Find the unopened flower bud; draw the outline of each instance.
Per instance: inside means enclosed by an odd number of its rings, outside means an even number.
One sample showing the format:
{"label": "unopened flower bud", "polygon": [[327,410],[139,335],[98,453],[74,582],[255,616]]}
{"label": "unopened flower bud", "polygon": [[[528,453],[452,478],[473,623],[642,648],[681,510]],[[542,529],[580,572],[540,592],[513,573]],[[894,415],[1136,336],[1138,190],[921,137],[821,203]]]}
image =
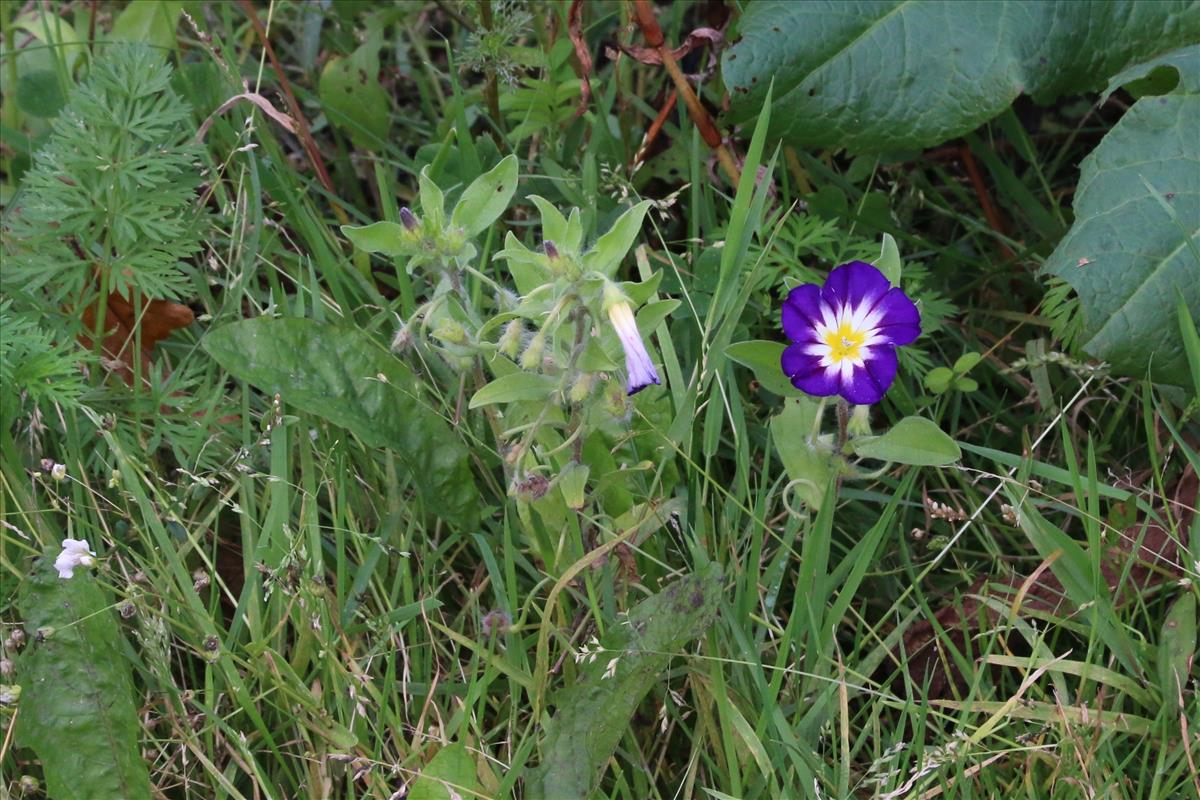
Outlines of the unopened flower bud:
{"label": "unopened flower bud", "polygon": [[444,318],[440,320],[433,334],[434,337],[447,344],[462,345],[468,343],[468,336],[466,331],[463,326],[453,319]]}
{"label": "unopened flower bud", "polygon": [[399,218],[402,225],[409,231],[413,231],[418,227],[418,222],[411,210],[407,207],[402,207],[399,211]]}
{"label": "unopened flower bud", "polygon": [[595,385],[596,379],[595,373],[583,372],[577,378],[570,388],[568,397],[571,403],[582,403],[591,393]]}
{"label": "unopened flower bud", "polygon": [[556,246],[552,240],[545,240],[543,244],[543,249],[546,255],[551,259],[556,259],[560,257],[559,253]]}
{"label": "unopened flower bud", "polygon": [[531,474],[521,479],[515,480],[510,488],[510,494],[525,502],[532,502],[544,496],[549,488],[549,480],[540,474]]}
{"label": "unopened flower bud", "polygon": [[412,334],[408,325],[402,325],[397,331],[391,343],[391,349],[396,352],[402,353],[408,350],[412,345]]}
{"label": "unopened flower bud", "polygon": [[847,427],[848,432],[853,436],[871,435],[871,431],[869,419],[870,406],[866,405],[855,405],[850,416]]}
{"label": "unopened flower bud", "polygon": [[545,343],[545,338],[542,332],[539,331],[532,339],[526,348],[521,360],[521,366],[527,370],[533,370],[537,369],[541,366]]}
{"label": "unopened flower bud", "polygon": [[55,463],[50,470],[52,478],[56,481],[62,481],[66,476],[66,466],[63,464]]}
{"label": "unopened flower bud", "polygon": [[520,349],[520,345],[523,331],[523,325],[521,320],[516,319],[509,322],[506,326],[499,340],[498,346],[499,352],[511,358],[515,359]]}

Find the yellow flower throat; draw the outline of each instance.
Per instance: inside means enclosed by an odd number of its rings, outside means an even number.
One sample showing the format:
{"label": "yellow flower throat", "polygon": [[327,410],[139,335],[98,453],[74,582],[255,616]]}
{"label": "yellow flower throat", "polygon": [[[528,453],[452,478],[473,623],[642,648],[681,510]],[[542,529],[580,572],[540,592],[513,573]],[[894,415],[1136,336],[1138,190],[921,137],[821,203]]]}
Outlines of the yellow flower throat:
{"label": "yellow flower throat", "polygon": [[866,337],[865,332],[856,331],[848,321],[843,321],[836,330],[829,330],[824,337],[824,343],[831,348],[829,357],[834,364],[839,363],[846,358],[855,361],[860,360],[862,346]]}

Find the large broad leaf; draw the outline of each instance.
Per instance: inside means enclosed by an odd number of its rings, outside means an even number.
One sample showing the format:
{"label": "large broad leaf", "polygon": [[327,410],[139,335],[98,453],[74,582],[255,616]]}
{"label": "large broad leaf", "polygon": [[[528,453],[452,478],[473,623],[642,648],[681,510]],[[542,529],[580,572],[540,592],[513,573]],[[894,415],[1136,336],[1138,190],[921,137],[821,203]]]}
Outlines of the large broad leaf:
{"label": "large broad leaf", "polygon": [[1061,94],[1102,88],[1107,78],[1132,63],[1200,38],[1200,15],[1190,0],[1107,0],[1060,2],[1037,0],[993,0],[989,2],[914,2],[910,0],[759,0],[748,5],[741,22],[741,39],[723,58],[723,76],[732,96],[731,121],[744,122],[758,114],[772,79],[775,83],[771,131],[794,144],[874,150],[929,146],[967,132],[1001,112],[1022,92],[1044,101]]}
{"label": "large broad leaf", "polygon": [[667,666],[689,643],[703,635],[714,620],[722,590],[722,579],[719,567],[710,563],[693,575],[679,580],[633,608],[622,622],[611,626],[602,643],[603,651],[593,660],[583,660],[579,678],[556,697],[557,710],[547,727],[542,763],[528,779],[525,796],[531,800],[574,800],[594,796],[589,793],[603,766],[609,761],[639,704]]}
{"label": "large broad leaf", "polygon": [[460,743],[454,743],[441,748],[413,784],[408,796],[408,800],[453,800],[458,797],[463,800],[484,797],[476,776],[476,763],[464,745]]}
{"label": "large broad leaf", "polygon": [[385,146],[390,128],[390,103],[388,94],[378,80],[379,68],[378,52],[382,41],[373,36],[349,56],[331,58],[323,69],[318,85],[318,95],[331,123],[347,130],[357,148],[378,151]]}
{"label": "large broad leaf", "polygon": [[285,402],[350,430],[369,445],[389,448],[402,460],[431,512],[452,523],[469,526],[477,520],[480,500],[470,469],[468,451],[443,418],[424,403],[417,394],[417,382],[411,370],[360,330],[303,319],[276,319],[261,317],[227,325],[209,333],[203,343],[206,350],[229,372],[269,393],[279,392]]}
{"label": "large broad leaf", "polygon": [[1158,381],[1187,386],[1188,369],[1181,330],[1175,312],[1180,296],[1195,316],[1200,316],[1200,48],[1197,44],[1143,64],[1114,77],[1110,90],[1149,75],[1161,66],[1177,69],[1180,81],[1172,93],[1139,99],[1084,161],[1074,203],[1076,222],[1045,264],[1044,270],[1067,281],[1079,295],[1084,319],[1082,339],[1086,352],[1110,362],[1116,372],[1142,377],[1148,371]]}
{"label": "large broad leaf", "polygon": [[140,750],[140,731],[129,662],[121,648],[121,634],[112,611],[112,604],[89,571],[80,567],[70,579],[61,579],[52,565],[58,549],[47,550],[21,587],[18,604],[29,644],[18,662],[18,677],[22,690],[17,727],[17,743],[31,748],[42,762],[48,795],[58,800],[135,799],[152,797],[149,778]]}

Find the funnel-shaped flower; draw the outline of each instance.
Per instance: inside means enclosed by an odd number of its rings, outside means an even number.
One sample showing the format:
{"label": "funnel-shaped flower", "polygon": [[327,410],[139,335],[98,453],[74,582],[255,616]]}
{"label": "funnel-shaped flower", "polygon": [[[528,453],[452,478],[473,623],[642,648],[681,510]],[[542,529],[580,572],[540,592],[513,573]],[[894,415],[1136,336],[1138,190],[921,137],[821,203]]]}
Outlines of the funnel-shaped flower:
{"label": "funnel-shaped flower", "polygon": [[605,310],[620,340],[625,354],[627,377],[627,395],[632,395],[651,384],[660,384],[660,379],[646,349],[635,320],[631,304],[612,284],[605,292]]}
{"label": "funnel-shaped flower", "polygon": [[76,540],[68,538],[63,540],[61,553],[55,558],[54,567],[58,572],[60,579],[69,579],[73,576],[75,568],[81,566],[90,566],[94,564],[95,552],[90,550],[87,540]]}
{"label": "funnel-shaped flower", "polygon": [[871,264],[855,261],[838,267],[830,273],[824,285],[805,284],[792,289],[783,305],[782,322],[785,333],[793,343],[782,354],[781,367],[794,386],[811,395],[822,396],[839,395],[851,403],[863,405],[879,402],[893,382],[897,369],[896,347],[911,343],[920,333],[920,317],[917,308],[900,288],[892,288],[886,277]]}

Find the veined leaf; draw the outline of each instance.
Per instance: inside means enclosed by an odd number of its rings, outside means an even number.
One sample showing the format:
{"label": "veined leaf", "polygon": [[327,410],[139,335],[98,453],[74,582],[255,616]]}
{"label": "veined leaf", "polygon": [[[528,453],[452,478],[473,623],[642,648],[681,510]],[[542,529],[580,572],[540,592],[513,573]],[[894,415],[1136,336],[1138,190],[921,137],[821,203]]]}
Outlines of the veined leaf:
{"label": "veined leaf", "polygon": [[674,656],[708,629],[715,617],[723,586],[720,569],[711,563],[690,576],[677,581],[632,609],[626,619],[612,625],[602,643],[603,651],[593,660],[584,659],[579,668],[582,674],[556,697],[557,711],[548,724],[542,762],[527,781],[526,797],[532,800],[574,800],[588,797],[600,770],[611,757],[636,708]]}
{"label": "veined leaf", "polygon": [[90,572],[80,568],[72,578],[62,580],[52,565],[58,550],[52,547],[37,561],[33,572],[21,586],[18,604],[29,644],[17,663],[21,689],[16,741],[34,750],[42,761],[48,795],[58,800],[137,799],[152,797],[148,773],[140,751],[140,732],[130,664],[121,649],[121,634],[111,609],[112,603]]}
{"label": "veined leaf", "polygon": [[471,526],[477,518],[480,499],[471,473],[467,449],[442,417],[422,402],[417,393],[417,381],[411,370],[360,330],[301,319],[276,319],[261,317],[230,324],[208,333],[202,345],[231,374],[267,392],[281,392],[284,401],[351,431],[370,446],[386,447],[395,453],[408,469],[430,512],[457,525]]}
{"label": "veined leaf", "polygon": [[1148,371],[1156,381],[1187,387],[1189,372],[1182,333],[1173,310],[1181,297],[1194,316],[1200,316],[1200,44],[1143,63],[1113,79],[1110,89],[1146,76],[1160,66],[1174,67],[1179,73],[1179,86],[1168,95],[1144,97],[1136,102],[1081,164],[1081,174],[1074,200],[1075,224],[1046,262],[1043,272],[1061,277],[1076,290],[1084,313],[1081,340],[1087,353],[1110,362],[1115,372],[1142,377]]}
{"label": "veined leaf", "polygon": [[543,374],[520,371],[502,376],[481,387],[470,400],[469,407],[473,409],[488,405],[526,400],[535,400],[546,401],[557,385],[557,381]]}
{"label": "veined leaf", "polygon": [[1039,0],[992,0],[988,2],[915,2],[911,0],[760,0],[747,5],[741,24],[742,39],[723,56],[723,74],[733,100],[731,122],[746,122],[760,112],[769,84],[774,80],[773,132],[795,145],[844,147],[858,151],[930,146],[968,132],[1003,111],[1023,92],[1045,102],[1063,93],[1100,89],[1109,76],[1146,57],[1200,38],[1200,16],[1188,0],[1104,0],[1097,2],[1043,2]]}
{"label": "veined leaf", "polygon": [[515,155],[508,155],[495,167],[472,182],[464,191],[452,213],[451,224],[464,228],[468,237],[472,237],[486,229],[504,212],[516,189],[518,170],[518,161]]}

